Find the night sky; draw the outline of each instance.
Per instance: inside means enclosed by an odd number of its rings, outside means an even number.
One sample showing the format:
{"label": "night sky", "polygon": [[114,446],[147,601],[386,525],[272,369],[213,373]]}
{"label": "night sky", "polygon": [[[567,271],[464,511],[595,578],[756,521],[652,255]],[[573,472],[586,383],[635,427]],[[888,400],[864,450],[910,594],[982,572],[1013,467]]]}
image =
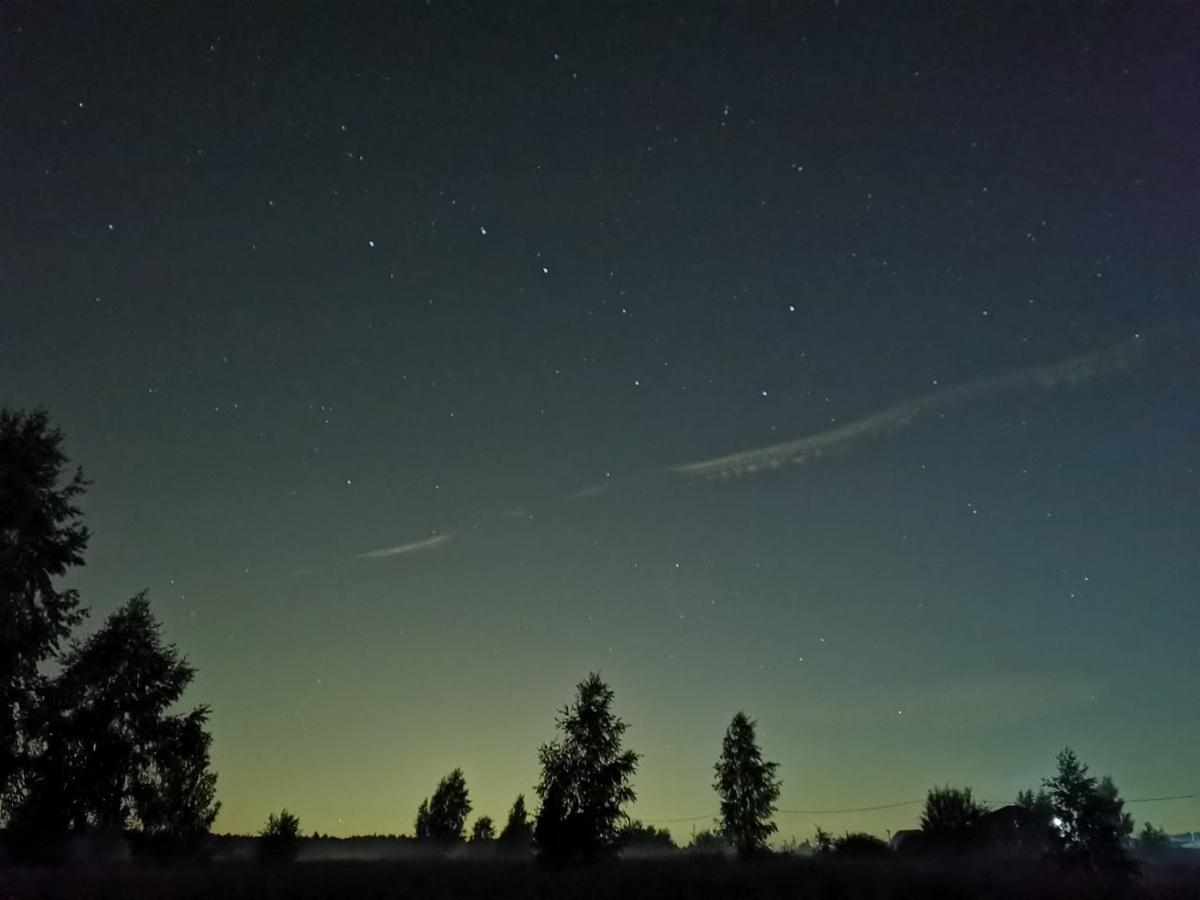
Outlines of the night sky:
{"label": "night sky", "polygon": [[[0,404],[47,407],[88,476],[89,565],[71,578],[92,610],[91,627],[143,586],[170,637],[200,670],[186,700],[212,703],[221,831],[249,832],[286,804],[309,832],[410,832],[417,804],[452,767],[463,766],[477,812],[498,817],[537,780],[536,747],[553,736],[553,716],[591,669],[611,683],[640,762],[634,816],[653,821],[713,813],[712,768],[726,723],[740,707],[758,719],[765,755],[780,762],[783,810],[830,810],[917,800],[934,783],[970,784],[981,798],[1004,800],[1040,782],[1065,744],[1134,798],[1195,792],[1200,723],[1200,324],[1200,14],[1193,5],[1000,3],[485,3],[8,5],[0,13]],[[855,814],[780,813],[780,835],[911,826],[917,806]],[[1170,831],[1200,826],[1200,800],[1130,806]]]}

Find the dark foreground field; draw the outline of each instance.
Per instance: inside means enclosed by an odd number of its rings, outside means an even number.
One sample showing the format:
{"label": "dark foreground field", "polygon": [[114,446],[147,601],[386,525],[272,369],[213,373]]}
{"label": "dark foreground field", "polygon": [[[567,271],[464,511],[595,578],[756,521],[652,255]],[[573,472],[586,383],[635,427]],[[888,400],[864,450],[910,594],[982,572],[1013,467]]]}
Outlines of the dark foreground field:
{"label": "dark foreground field", "polygon": [[778,858],[747,865],[718,860],[627,860],[596,868],[548,870],[523,861],[379,861],[306,862],[273,870],[248,863],[218,863],[205,867],[173,869],[118,866],[55,870],[0,868],[0,897],[34,900],[144,898],[212,898],[216,900],[270,900],[276,898],[344,898],[348,900],[399,900],[403,898],[444,898],[448,900],[591,898],[753,900],[760,898],[812,898],[816,900],[909,900],[948,898],[1023,900],[1027,898],[1162,898],[1200,898],[1200,865],[1190,862],[1163,863],[1133,879],[1065,874],[1053,867],[1039,864],[990,863],[969,869],[910,864],[896,861],[862,862]]}

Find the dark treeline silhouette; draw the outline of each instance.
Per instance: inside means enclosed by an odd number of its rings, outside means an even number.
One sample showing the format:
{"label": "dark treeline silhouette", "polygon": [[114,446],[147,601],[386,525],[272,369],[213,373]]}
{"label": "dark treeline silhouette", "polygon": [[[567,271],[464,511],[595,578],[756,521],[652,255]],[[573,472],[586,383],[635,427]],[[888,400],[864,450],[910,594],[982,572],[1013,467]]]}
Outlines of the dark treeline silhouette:
{"label": "dark treeline silhouette", "polygon": [[[935,787],[928,792],[920,819],[920,829],[896,833],[890,843],[890,848],[905,856],[943,856],[1002,852],[1008,854],[1051,858],[1070,868],[1099,869],[1127,872],[1136,868],[1130,854],[1134,850],[1147,857],[1160,853],[1170,844],[1164,833],[1147,823],[1141,839],[1133,840],[1133,818],[1123,810],[1124,803],[1111,776],[1095,779],[1070,747],[1058,754],[1055,775],[1045,779],[1036,794],[1031,790],[1019,792],[1015,803],[992,810],[974,800],[971,788]],[[819,852],[838,853],[838,841],[821,832],[817,842]]]}
{"label": "dark treeline silhouette", "polygon": [[[87,485],[81,470],[69,471],[60,433],[42,411],[25,412],[0,410],[0,773],[0,822],[5,844],[19,860],[52,861],[70,836],[121,838],[140,856],[157,860],[205,857],[212,846],[211,828],[218,811],[215,773],[211,771],[207,705],[172,713],[197,672],[173,645],[164,642],[145,593],[134,596],[86,637],[73,636],[86,613],[76,592],[57,588],[56,580],[83,562],[89,535],[77,504]],[[417,808],[413,838],[381,838],[439,854],[531,856],[556,865],[607,860],[620,853],[653,855],[681,850],[693,859],[736,855],[745,861],[768,855],[781,784],[776,763],[763,758],[754,720],[741,710],[733,716],[716,755],[713,786],[721,805],[716,821],[679,849],[668,830],[629,817],[640,754],[623,746],[628,726],[613,710],[614,692],[597,673],[590,673],[555,719],[556,737],[538,748],[537,810],[527,810],[525,795],[518,793],[500,829],[488,814],[467,823],[473,809],[463,769],[451,770]],[[1111,777],[1096,778],[1069,747],[1058,755],[1054,774],[997,810],[977,801],[969,787],[934,786],[926,797],[918,828],[899,832],[888,842],[861,831],[834,836],[819,828],[813,840],[789,849],[823,857],[857,859],[973,858],[986,854],[1054,860],[1073,870],[1134,871],[1131,853],[1148,859],[1169,851],[1169,836],[1147,822],[1135,838],[1133,822]],[[285,809],[271,814],[256,839],[225,837],[223,842],[254,840],[254,857],[273,866],[295,862],[308,842],[337,842],[325,836],[301,837],[299,817]]]}
{"label": "dark treeline silhouette", "polygon": [[[1056,772],[1036,790],[1021,791],[1013,803],[993,809],[975,799],[970,787],[936,786],[927,793],[917,829],[899,832],[888,841],[862,831],[833,836],[819,828],[814,839],[789,850],[845,859],[921,858],[969,859],[996,855],[1053,860],[1069,868],[1129,873],[1135,870],[1131,852],[1147,857],[1167,851],[1170,838],[1147,823],[1139,839],[1133,839],[1133,822],[1111,777],[1094,778],[1069,747],[1058,755]],[[531,826],[522,794],[517,797],[497,841],[490,817],[477,818],[469,845],[505,845],[552,863],[595,861],[623,852],[635,855],[679,851],[669,831],[630,818],[624,807],[636,798],[632,785],[639,755],[622,747],[627,726],[612,710],[614,693],[595,672],[577,686],[576,698],[557,718],[558,737],[538,750],[543,772],[536,791],[543,802]],[[767,841],[776,830],[773,820],[781,787],[775,763],[764,759],[756,737],[756,722],[739,711],[726,730],[712,785],[722,802],[714,827],[694,835],[684,850],[696,858],[735,854],[743,860],[771,854]],[[471,806],[462,770],[454,769],[418,809],[416,837],[432,845],[461,843]]]}

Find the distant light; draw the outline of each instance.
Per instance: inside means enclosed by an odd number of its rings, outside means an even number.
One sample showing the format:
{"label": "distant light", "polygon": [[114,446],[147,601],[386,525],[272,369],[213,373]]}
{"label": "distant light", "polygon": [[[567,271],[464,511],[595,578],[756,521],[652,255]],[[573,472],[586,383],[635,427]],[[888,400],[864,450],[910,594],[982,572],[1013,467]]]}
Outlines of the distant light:
{"label": "distant light", "polygon": [[789,305],[788,310],[789,308],[789,312],[795,312],[796,308],[794,305]]}
{"label": "distant light", "polygon": [[546,267],[544,265],[541,269],[543,275],[548,275],[550,270]]}
{"label": "distant light", "polygon": [[641,383],[639,379],[635,379],[633,383],[635,387],[636,386],[640,386]]}
{"label": "distant light", "polygon": [[764,390],[761,390],[761,396],[764,397],[764,398],[768,396],[768,391]]}
{"label": "distant light", "polygon": [[110,231],[114,231],[114,225],[110,223],[110,224],[107,225],[107,229]]}
{"label": "distant light", "polygon": [[559,53],[557,52],[556,51],[553,55],[553,59],[558,62],[561,58]]}
{"label": "distant light", "polygon": [[488,232],[487,231],[486,227],[481,226],[480,229],[480,234],[484,236],[486,236]]}
{"label": "distant light", "polygon": [[368,240],[368,245],[371,249],[375,247],[375,241],[373,240]]}

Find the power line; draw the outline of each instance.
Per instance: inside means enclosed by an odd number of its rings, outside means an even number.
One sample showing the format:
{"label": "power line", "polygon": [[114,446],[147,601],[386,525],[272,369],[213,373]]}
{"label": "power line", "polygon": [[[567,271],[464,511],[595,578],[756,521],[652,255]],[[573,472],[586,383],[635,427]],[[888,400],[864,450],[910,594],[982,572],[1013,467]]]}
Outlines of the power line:
{"label": "power line", "polygon": [[[833,815],[876,811],[913,805],[925,802],[922,800],[910,800],[901,802],[856,808],[803,810],[783,809],[776,810],[776,814],[797,815]],[[719,813],[715,812],[697,816],[666,819],[645,818],[646,822],[665,824],[682,823],[719,818]]]}
{"label": "power line", "polygon": [[[776,810],[777,814],[796,815],[837,815],[879,811],[916,805],[924,802],[924,799],[918,799],[878,805],[852,808],[799,810],[787,809]],[[679,824],[719,818],[718,811],[695,816],[674,818],[642,818],[646,822],[660,824]],[[1200,794],[1179,794],[1166,796],[1125,799],[1126,804],[1159,802],[1196,799]],[[982,800],[983,804],[1000,806],[1009,805],[1013,801],[1007,800]]]}
{"label": "power line", "polygon": [[[1177,795],[1129,799],[1121,798],[1125,804],[1146,803],[1169,801],[1195,799],[1200,795],[1192,794],[1181,794]],[[1014,802],[1010,800],[983,800],[979,802],[989,805],[1008,805]]]}
{"label": "power line", "polygon": [[780,813],[798,815],[833,815],[876,811],[909,806],[925,802],[923,799],[919,799],[865,807],[838,809],[794,810],[776,810]]}
{"label": "power line", "polygon": [[659,824],[673,824],[694,822],[706,819],[715,819],[719,817],[719,813],[710,813],[697,816],[665,819],[657,818],[642,818],[642,821]]}

